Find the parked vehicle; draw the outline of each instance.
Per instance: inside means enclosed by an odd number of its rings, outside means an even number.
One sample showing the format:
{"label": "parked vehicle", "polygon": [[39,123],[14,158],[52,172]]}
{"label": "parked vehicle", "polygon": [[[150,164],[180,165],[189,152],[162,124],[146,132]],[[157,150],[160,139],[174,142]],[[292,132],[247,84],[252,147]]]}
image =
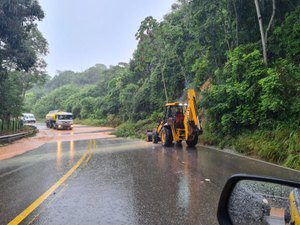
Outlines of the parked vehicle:
{"label": "parked vehicle", "polygon": [[54,111],[50,111],[46,116],[46,125],[48,128],[61,129],[70,129],[70,131],[73,127],[73,117],[72,113],[68,112],[65,112],[57,110],[52,110]]}
{"label": "parked vehicle", "polygon": [[35,114],[27,113],[22,113],[22,114],[21,118],[24,124],[29,123],[36,123],[36,119],[34,115]]}

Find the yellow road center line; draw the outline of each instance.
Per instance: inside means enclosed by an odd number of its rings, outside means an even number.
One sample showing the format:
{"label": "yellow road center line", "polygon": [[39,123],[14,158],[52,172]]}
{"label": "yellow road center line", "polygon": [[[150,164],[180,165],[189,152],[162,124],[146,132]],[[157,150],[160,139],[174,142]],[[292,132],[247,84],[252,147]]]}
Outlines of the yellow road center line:
{"label": "yellow road center line", "polygon": [[85,151],[85,152],[83,155],[71,169],[61,178],[51,187],[43,194],[30,205],[22,212],[10,222],[9,221],[8,225],[15,225],[20,223],[21,222],[29,215],[40,205],[53,193],[56,189],[68,179],[81,164],[83,162],[87,155],[87,151]]}
{"label": "yellow road center line", "polygon": [[34,216],[34,218],[26,225],[30,225],[34,223],[38,218],[41,214],[45,212],[46,208],[50,206],[57,198],[61,196],[62,192],[66,190],[64,189],[66,189],[68,185],[66,184],[61,185],[63,186],[61,190],[59,190],[59,191],[55,196],[54,198],[50,200],[48,204],[43,208],[40,210],[38,214]]}
{"label": "yellow road center line", "polygon": [[89,155],[85,161],[85,164],[87,164],[91,158],[93,154],[94,150],[93,148],[89,153]]}
{"label": "yellow road center line", "polygon": [[91,153],[91,151],[92,151],[90,146],[91,144],[91,143],[90,141],[88,147],[87,152],[87,156],[84,161],[84,165],[83,163],[84,167],[87,163],[89,161],[87,159]]}
{"label": "yellow road center line", "polygon": [[91,143],[91,145],[93,145],[92,149],[90,150],[89,155],[85,162],[86,165],[90,160],[93,154],[96,147],[96,142],[94,139]]}

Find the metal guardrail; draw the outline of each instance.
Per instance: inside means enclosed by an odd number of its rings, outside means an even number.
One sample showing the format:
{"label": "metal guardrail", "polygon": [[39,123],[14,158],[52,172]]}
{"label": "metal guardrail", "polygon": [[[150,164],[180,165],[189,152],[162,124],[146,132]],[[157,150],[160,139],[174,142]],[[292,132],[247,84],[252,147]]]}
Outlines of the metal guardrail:
{"label": "metal guardrail", "polygon": [[33,133],[31,132],[21,132],[23,133],[14,134],[10,135],[0,136],[0,143],[9,143],[22,138],[31,134]]}

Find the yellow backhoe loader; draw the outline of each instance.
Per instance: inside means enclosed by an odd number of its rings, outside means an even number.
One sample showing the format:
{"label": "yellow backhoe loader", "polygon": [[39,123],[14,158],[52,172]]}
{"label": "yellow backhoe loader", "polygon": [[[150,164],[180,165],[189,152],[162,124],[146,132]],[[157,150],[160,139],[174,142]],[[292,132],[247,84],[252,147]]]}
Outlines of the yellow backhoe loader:
{"label": "yellow backhoe loader", "polygon": [[196,95],[194,89],[187,89],[187,102],[175,102],[166,104],[166,110],[164,119],[160,122],[157,128],[152,131],[147,131],[147,140],[157,144],[160,139],[164,147],[171,146],[173,142],[180,143],[183,141],[186,141],[187,145],[191,147],[195,146],[198,141],[198,137],[202,132],[199,120],[197,116],[196,105]]}

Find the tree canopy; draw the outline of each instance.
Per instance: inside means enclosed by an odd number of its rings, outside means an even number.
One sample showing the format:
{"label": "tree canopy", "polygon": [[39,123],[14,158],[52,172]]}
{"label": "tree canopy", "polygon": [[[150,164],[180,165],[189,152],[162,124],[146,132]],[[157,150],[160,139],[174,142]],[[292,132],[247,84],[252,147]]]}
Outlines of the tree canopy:
{"label": "tree canopy", "polygon": [[36,21],[42,20],[44,17],[44,13],[37,0],[4,0],[0,2],[0,103],[0,118],[7,118],[11,116],[18,116],[21,112],[24,95],[26,90],[30,89],[36,83],[43,80],[46,75],[45,69],[46,65],[45,61],[41,57],[47,53],[47,42],[38,29]]}
{"label": "tree canopy", "polygon": [[207,111],[207,118],[211,120],[211,126],[216,130],[222,130],[226,132],[238,133],[240,129],[253,129],[268,121],[285,120],[284,114],[288,117],[298,114],[296,97],[298,93],[299,45],[299,0],[284,1],[276,0],[276,13],[270,25],[268,24],[272,15],[273,2],[269,0],[263,0],[259,2],[260,12],[264,29],[269,26],[268,35],[267,56],[270,62],[268,66],[264,65],[263,51],[261,46],[260,28],[254,1],[237,0],[223,1],[196,0],[190,1],[180,0],[172,5],[172,11],[164,16],[161,22],[150,16],[143,20],[135,36],[138,41],[137,47],[130,62],[107,68],[103,65],[99,64],[81,73],[70,71],[60,72],[44,86],[44,92],[72,84],[79,87],[89,87],[91,95],[86,94],[86,88],[74,94],[78,97],[69,97],[74,100],[71,109],[70,104],[64,105],[67,109],[76,111],[75,115],[84,118],[90,116],[86,113],[80,113],[88,107],[91,117],[98,117],[104,119],[109,115],[114,115],[121,120],[137,120],[142,119],[157,111],[161,111],[166,101],[173,101],[182,97],[186,88],[192,87],[200,91],[200,86],[210,79],[212,88],[202,93],[204,98],[201,104]]}

